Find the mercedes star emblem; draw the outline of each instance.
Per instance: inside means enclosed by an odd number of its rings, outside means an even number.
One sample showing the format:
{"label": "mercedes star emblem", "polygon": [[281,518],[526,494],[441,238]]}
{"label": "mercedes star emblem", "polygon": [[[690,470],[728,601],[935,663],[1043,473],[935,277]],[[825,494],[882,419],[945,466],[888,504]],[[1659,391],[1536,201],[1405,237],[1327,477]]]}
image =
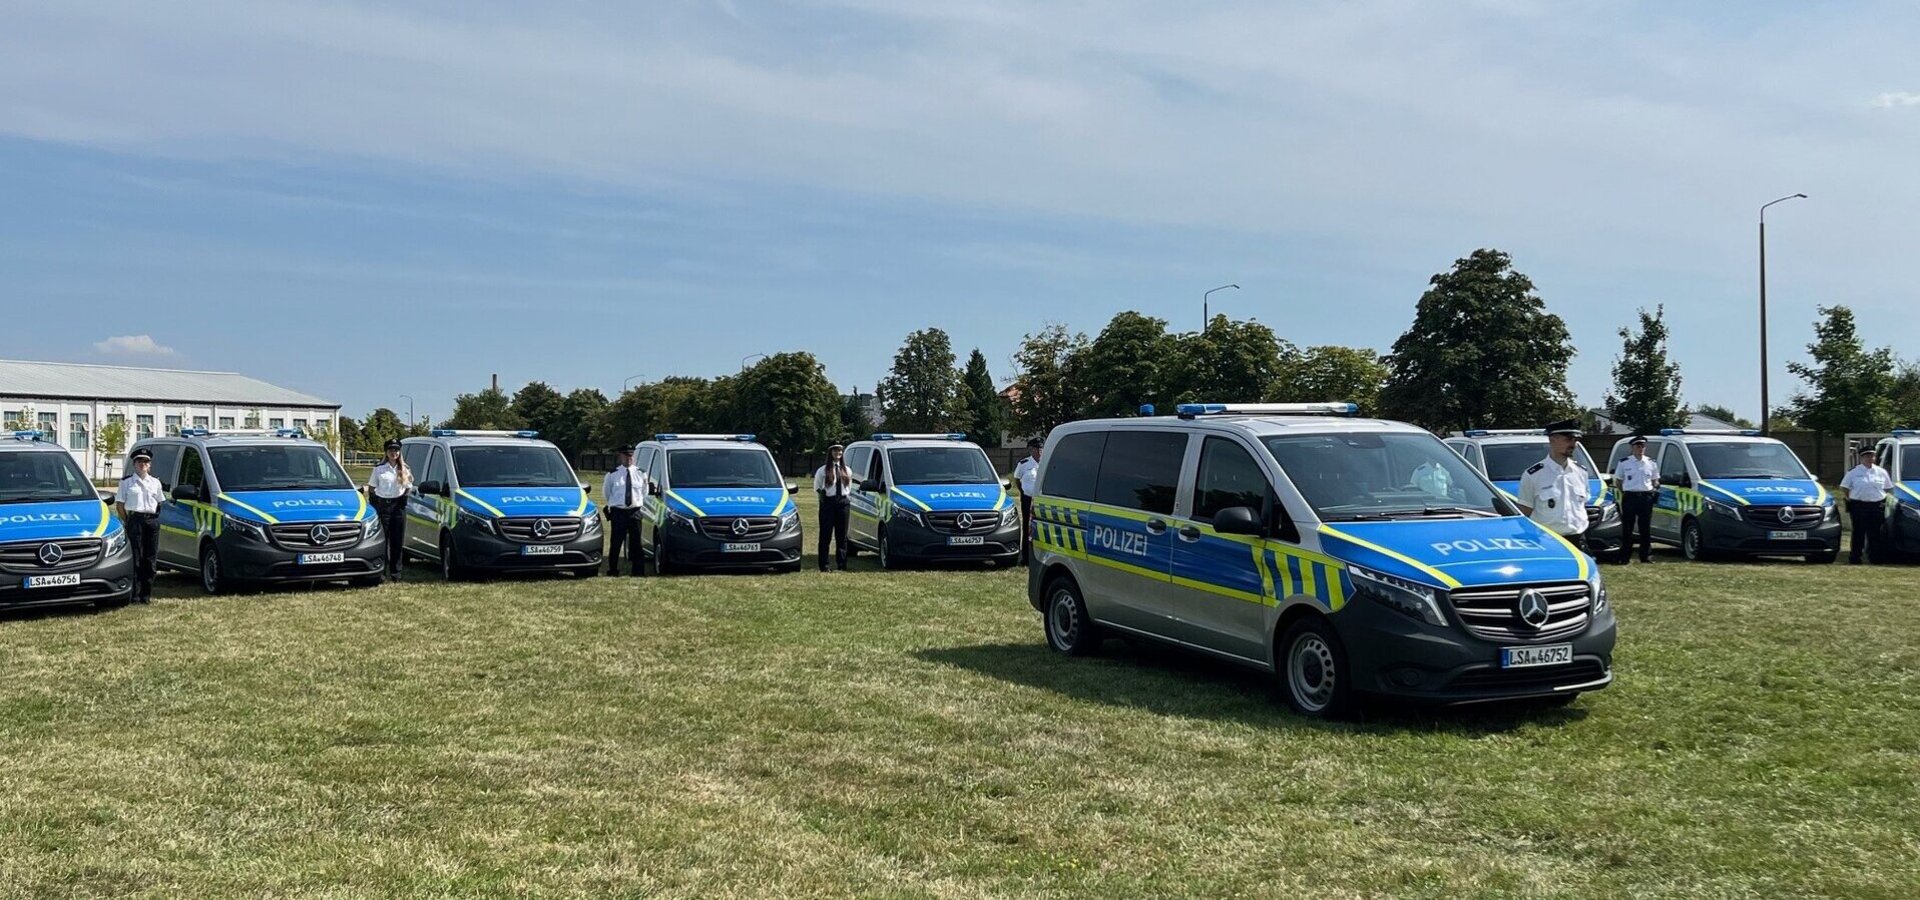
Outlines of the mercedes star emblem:
{"label": "mercedes star emblem", "polygon": [[1521,619],[1529,626],[1536,629],[1543,627],[1548,622],[1550,614],[1548,603],[1544,594],[1537,590],[1529,589],[1522,592],[1517,603],[1517,611]]}
{"label": "mercedes star emblem", "polygon": [[734,520],[731,527],[732,532],[737,536],[745,536],[751,528],[747,520],[742,518]]}
{"label": "mercedes star emblem", "polygon": [[316,524],[310,528],[309,534],[310,542],[317,546],[326,544],[330,539],[331,534],[329,526],[322,524]]}
{"label": "mercedes star emblem", "polygon": [[1792,507],[1782,506],[1777,513],[1779,521],[1783,524],[1792,524],[1795,518],[1795,513]]}
{"label": "mercedes star emblem", "polygon": [[957,526],[962,530],[969,530],[973,528],[974,524],[973,514],[964,512],[959,514],[956,520]]}
{"label": "mercedes star emblem", "polygon": [[37,556],[42,565],[51,567],[59,564],[64,557],[64,550],[58,543],[45,543],[38,549]]}
{"label": "mercedes star emblem", "polygon": [[532,531],[535,537],[541,539],[545,539],[551,534],[552,528],[551,522],[547,519],[542,518],[537,520],[533,525]]}

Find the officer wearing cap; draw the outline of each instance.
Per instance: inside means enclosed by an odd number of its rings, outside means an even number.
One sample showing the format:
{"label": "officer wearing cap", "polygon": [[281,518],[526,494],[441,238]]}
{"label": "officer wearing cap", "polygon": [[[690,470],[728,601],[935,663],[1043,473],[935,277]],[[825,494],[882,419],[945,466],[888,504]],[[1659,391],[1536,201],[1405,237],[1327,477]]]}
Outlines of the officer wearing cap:
{"label": "officer wearing cap", "polygon": [[815,472],[813,487],[819,499],[816,557],[820,572],[828,571],[829,547],[831,538],[837,570],[846,571],[848,530],[850,517],[850,495],[860,487],[851,470],[844,461],[844,445],[834,444],[828,448],[828,461]]}
{"label": "officer wearing cap", "polygon": [[608,576],[618,575],[619,561],[624,548],[629,559],[630,573],[634,576],[644,576],[645,567],[640,550],[640,519],[647,496],[647,475],[634,464],[634,447],[622,446],[614,449],[619,464],[605,476],[603,483],[604,511],[610,526],[610,547],[607,554]]}
{"label": "officer wearing cap", "polygon": [[402,443],[397,439],[389,439],[384,444],[385,460],[373,469],[362,489],[374,506],[385,536],[387,577],[400,581],[404,560],[404,539],[406,499],[414,485],[413,474],[402,456]]}
{"label": "officer wearing cap", "polygon": [[1880,562],[1883,537],[1880,533],[1885,519],[1885,501],[1895,486],[1888,472],[1877,464],[1877,451],[1870,447],[1858,451],[1858,464],[1846,473],[1839,485],[1846,493],[1847,509],[1851,531],[1849,563],[1857,565],[1865,561]]}
{"label": "officer wearing cap", "polygon": [[161,481],[151,474],[152,453],[147,447],[138,447],[130,454],[131,472],[120,481],[116,493],[116,509],[123,522],[136,565],[136,581],[132,600],[138,603],[149,603],[152,598],[152,587],[157,565],[158,509],[165,497]]}
{"label": "officer wearing cap", "polygon": [[1022,554],[1024,559],[1029,550],[1032,530],[1032,500],[1037,490],[1037,481],[1043,445],[1041,438],[1030,438],[1027,443],[1029,456],[1021,460],[1014,469],[1014,477],[1019,484],[1022,528]]}
{"label": "officer wearing cap", "polygon": [[1623,518],[1622,561],[1630,562],[1634,552],[1635,533],[1639,536],[1639,558],[1642,563],[1652,563],[1651,552],[1650,523],[1659,493],[1660,485],[1658,464],[1645,453],[1649,440],[1643,435],[1636,434],[1630,440],[1631,454],[1616,465],[1615,474],[1622,493],[1621,507]]}
{"label": "officer wearing cap", "polygon": [[1563,537],[1578,549],[1584,549],[1584,534],[1588,526],[1589,474],[1572,456],[1582,431],[1577,420],[1567,420],[1547,425],[1545,430],[1549,437],[1550,451],[1547,458],[1526,470],[1519,484],[1518,503],[1524,513],[1537,523]]}

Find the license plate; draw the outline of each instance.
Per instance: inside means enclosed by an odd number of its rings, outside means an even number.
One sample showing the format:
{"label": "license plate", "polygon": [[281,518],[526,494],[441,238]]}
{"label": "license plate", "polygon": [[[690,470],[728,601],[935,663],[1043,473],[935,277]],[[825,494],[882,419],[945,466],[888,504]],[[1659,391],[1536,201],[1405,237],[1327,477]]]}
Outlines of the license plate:
{"label": "license plate", "polygon": [[722,546],[722,551],[728,553],[755,553],[761,550],[761,543],[727,543]]}
{"label": "license plate", "polygon": [[1773,540],[1788,541],[1803,541],[1807,540],[1807,532],[1803,531],[1770,531],[1769,538]]}
{"label": "license plate", "polygon": [[528,556],[556,555],[564,553],[565,549],[564,545],[522,545],[521,550],[521,555]]}
{"label": "license plate", "polygon": [[975,546],[984,544],[984,538],[979,536],[955,536],[948,539],[949,546]]}
{"label": "license plate", "polygon": [[78,585],[82,582],[79,572],[66,574],[33,576],[24,579],[24,588],[35,588]]}
{"label": "license plate", "polygon": [[1573,645],[1569,643],[1537,646],[1505,647],[1501,649],[1500,666],[1505,669],[1569,664],[1573,662]]}
{"label": "license plate", "polygon": [[303,565],[317,564],[340,563],[344,562],[344,552],[330,552],[326,553],[314,553],[300,554],[298,558],[298,564]]}

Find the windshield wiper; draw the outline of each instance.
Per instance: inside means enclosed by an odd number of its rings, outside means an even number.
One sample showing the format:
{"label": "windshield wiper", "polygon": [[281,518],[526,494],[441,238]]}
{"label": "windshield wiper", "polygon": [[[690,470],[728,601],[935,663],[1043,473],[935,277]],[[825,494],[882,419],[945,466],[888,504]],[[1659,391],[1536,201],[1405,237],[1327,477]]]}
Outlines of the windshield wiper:
{"label": "windshield wiper", "polygon": [[1354,521],[1387,520],[1393,518],[1393,516],[1381,513],[1361,512],[1334,514],[1329,517],[1331,521]]}
{"label": "windshield wiper", "polygon": [[97,497],[76,497],[69,495],[59,494],[57,495],[33,495],[4,499],[0,499],[0,504],[36,502],[60,502],[86,500],[90,499],[97,500]]}
{"label": "windshield wiper", "polygon": [[1472,508],[1453,506],[1427,506],[1418,511],[1409,510],[1388,514],[1392,517],[1451,515],[1467,515],[1477,517],[1497,517],[1496,513]]}

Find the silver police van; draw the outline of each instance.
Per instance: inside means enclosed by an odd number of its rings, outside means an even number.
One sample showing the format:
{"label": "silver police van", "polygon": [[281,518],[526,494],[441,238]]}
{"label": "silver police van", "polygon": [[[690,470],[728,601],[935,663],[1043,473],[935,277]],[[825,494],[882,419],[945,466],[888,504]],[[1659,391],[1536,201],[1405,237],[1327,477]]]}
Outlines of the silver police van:
{"label": "silver police van", "polygon": [[126,532],[112,509],[112,495],[98,492],[67,451],[42,432],[25,429],[0,438],[0,574],[0,609],[89,603],[102,607],[125,606],[133,593],[134,566]]}
{"label": "silver police van", "polygon": [[563,571],[586,577],[596,576],[604,547],[598,511],[561,450],[538,437],[538,432],[435,429],[426,437],[403,439],[402,455],[417,481],[407,500],[405,550],[411,556],[438,563],[443,578],[451,581],[486,572]]}
{"label": "silver police van", "polygon": [[784,482],[771,452],[750,434],[661,434],[637,446],[635,464],[647,473],[649,494],[640,525],[640,545],[655,574],[671,574],[678,571],[754,568],[797,573],[801,564],[803,533],[799,511],[793,499],[799,488]]}
{"label": "silver police van", "polygon": [[[1649,440],[1646,455],[1659,465],[1660,488],[1651,519],[1651,540],[1679,547],[1685,559],[1699,560],[1730,556],[1797,556],[1814,563],[1834,563],[1840,550],[1842,525],[1835,499],[1788,446],[1755,430],[1709,430],[1666,428]],[[1610,456],[1612,467],[1631,453],[1630,437],[1617,442]]]}
{"label": "silver police van", "polygon": [[1093,653],[1108,635],[1154,639],[1276,674],[1292,709],[1317,718],[1341,715],[1364,692],[1451,704],[1536,697],[1561,702],[1609,685],[1616,624],[1599,568],[1590,557],[1527,518],[1477,470],[1430,433],[1405,423],[1355,418],[1352,403],[1312,404],[1184,404],[1175,416],[1091,420],[1060,426],[1049,435],[1040,475],[1028,592],[1051,648],[1071,656]]}
{"label": "silver police van", "polygon": [[986,453],[963,434],[878,434],[846,447],[845,461],[862,483],[850,500],[849,533],[851,546],[876,553],[883,567],[894,568],[911,561],[984,561],[1006,566],[1018,560],[1021,550],[1019,507],[1008,494],[1009,485],[995,470]]}
{"label": "silver police van", "polygon": [[178,436],[141,439],[128,451],[145,448],[152,454],[152,474],[169,494],[158,510],[157,567],[197,575],[204,593],[218,594],[252,583],[350,580],[359,586],[379,585],[385,577],[384,538],[378,518],[327,446],[307,438],[299,429],[229,430],[185,429]]}

